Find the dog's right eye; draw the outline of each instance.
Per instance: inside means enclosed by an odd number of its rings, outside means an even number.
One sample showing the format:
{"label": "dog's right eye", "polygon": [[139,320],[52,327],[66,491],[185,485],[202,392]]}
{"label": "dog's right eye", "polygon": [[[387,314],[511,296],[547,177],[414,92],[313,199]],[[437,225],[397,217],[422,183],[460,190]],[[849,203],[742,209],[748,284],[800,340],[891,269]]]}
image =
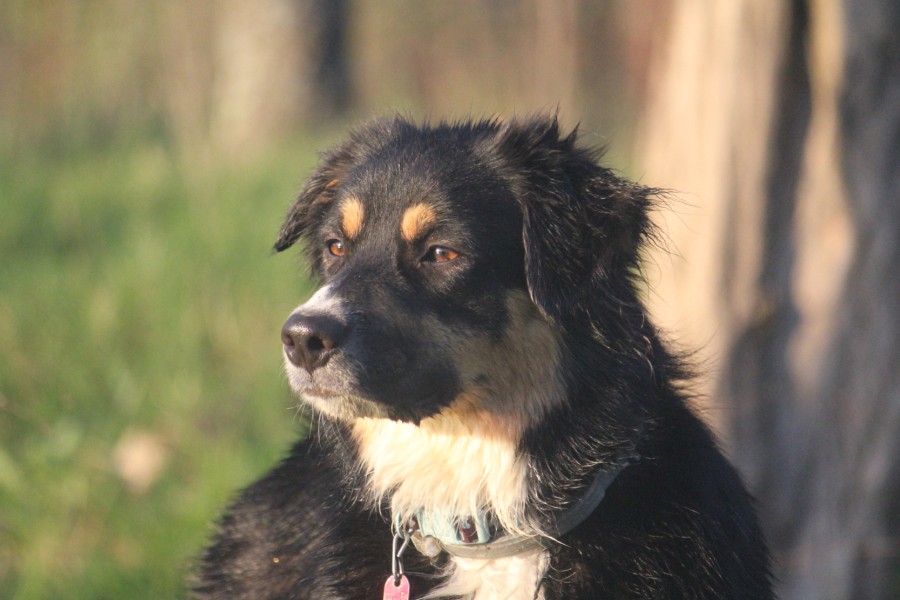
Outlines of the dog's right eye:
{"label": "dog's right eye", "polygon": [[345,254],[345,250],[344,243],[339,240],[334,239],[326,242],[326,246],[329,252],[332,256],[339,257],[343,257]]}
{"label": "dog's right eye", "polygon": [[443,246],[431,246],[428,250],[423,258],[422,257],[423,262],[443,263],[455,261],[459,256],[459,252],[451,248]]}

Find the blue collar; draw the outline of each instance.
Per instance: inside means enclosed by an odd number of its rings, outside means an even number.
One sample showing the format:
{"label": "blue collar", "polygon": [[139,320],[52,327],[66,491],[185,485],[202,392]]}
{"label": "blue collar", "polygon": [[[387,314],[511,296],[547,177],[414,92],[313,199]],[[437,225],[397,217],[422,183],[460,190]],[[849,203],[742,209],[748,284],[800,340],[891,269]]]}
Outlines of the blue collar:
{"label": "blue collar", "polygon": [[442,512],[427,513],[423,510],[418,511],[404,528],[397,522],[393,523],[396,531],[406,530],[410,532],[413,543],[419,552],[430,557],[435,557],[444,552],[456,557],[485,559],[506,557],[546,547],[585,521],[599,506],[611,484],[628,465],[637,460],[637,456],[633,455],[618,462],[615,467],[599,471],[578,501],[565,510],[551,514],[551,522],[542,535],[527,536],[510,534],[504,531],[488,511],[480,511],[474,515],[459,516]]}

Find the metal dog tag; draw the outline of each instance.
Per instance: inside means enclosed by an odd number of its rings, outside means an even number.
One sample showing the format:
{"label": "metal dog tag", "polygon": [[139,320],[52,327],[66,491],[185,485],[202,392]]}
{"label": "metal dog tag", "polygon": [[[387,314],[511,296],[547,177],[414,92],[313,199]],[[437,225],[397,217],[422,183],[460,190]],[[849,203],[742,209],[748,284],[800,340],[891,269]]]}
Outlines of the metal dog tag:
{"label": "metal dog tag", "polygon": [[395,585],[393,576],[389,576],[385,584],[384,589],[383,600],[409,600],[410,596],[410,585],[408,580],[405,575],[401,575],[400,578],[399,585]]}

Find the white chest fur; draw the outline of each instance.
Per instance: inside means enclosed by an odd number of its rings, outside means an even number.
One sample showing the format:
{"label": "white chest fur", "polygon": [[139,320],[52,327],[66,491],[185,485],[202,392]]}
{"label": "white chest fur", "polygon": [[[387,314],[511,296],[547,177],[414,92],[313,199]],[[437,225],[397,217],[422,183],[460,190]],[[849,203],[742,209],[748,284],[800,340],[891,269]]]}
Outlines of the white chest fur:
{"label": "white chest fur", "polygon": [[[424,421],[418,426],[381,419],[359,419],[354,426],[354,435],[359,445],[360,457],[368,471],[369,492],[378,500],[389,496],[392,514],[405,520],[418,510],[450,512],[458,515],[474,514],[489,507],[504,529],[511,532],[519,531],[526,499],[526,463],[516,452],[517,430],[500,427],[493,416],[479,428],[476,416],[469,412],[463,420],[449,414]],[[535,550],[524,554],[488,560],[455,558],[447,580],[427,598],[454,596],[482,600],[534,600],[537,586],[546,569],[547,559],[544,550]]]}
{"label": "white chest fur", "polygon": [[459,596],[476,600],[541,600],[542,595],[535,596],[536,589],[547,567],[547,555],[545,551],[539,550],[531,553],[490,560],[453,558],[455,565],[452,573],[444,585],[425,598],[439,598],[449,596]]}
{"label": "white chest fur", "polygon": [[490,509],[503,528],[511,532],[519,530],[526,499],[526,462],[515,452],[519,433],[499,426],[496,418],[485,419],[484,427],[479,426],[477,415],[469,413],[463,420],[456,413],[423,420],[418,426],[384,419],[359,419],[354,426],[354,435],[359,445],[360,457],[367,470],[369,492],[378,500],[389,496],[392,515],[404,522],[420,510],[460,515],[474,514]]}

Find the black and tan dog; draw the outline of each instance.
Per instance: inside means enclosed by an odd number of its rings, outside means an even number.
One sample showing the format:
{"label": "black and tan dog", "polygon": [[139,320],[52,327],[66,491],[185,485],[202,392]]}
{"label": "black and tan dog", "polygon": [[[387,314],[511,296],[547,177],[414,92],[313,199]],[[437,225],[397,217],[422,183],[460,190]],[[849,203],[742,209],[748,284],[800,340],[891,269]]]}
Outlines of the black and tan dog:
{"label": "black and tan dog", "polygon": [[367,125],[325,155],[290,212],[275,246],[280,252],[302,239],[322,288],[288,318],[281,335],[291,388],[314,410],[314,430],[278,468],[244,491],[231,507],[205,556],[193,588],[197,598],[346,598],[409,597],[589,599],[662,598],[771,599],[767,552],[747,493],[705,427],[686,405],[680,362],[664,348],[637,295],[639,251],[650,230],[647,214],[655,192],[621,179],[597,164],[595,154],[577,145],[575,133],[563,137],[554,119],[472,122],[419,127],[399,118]]}

